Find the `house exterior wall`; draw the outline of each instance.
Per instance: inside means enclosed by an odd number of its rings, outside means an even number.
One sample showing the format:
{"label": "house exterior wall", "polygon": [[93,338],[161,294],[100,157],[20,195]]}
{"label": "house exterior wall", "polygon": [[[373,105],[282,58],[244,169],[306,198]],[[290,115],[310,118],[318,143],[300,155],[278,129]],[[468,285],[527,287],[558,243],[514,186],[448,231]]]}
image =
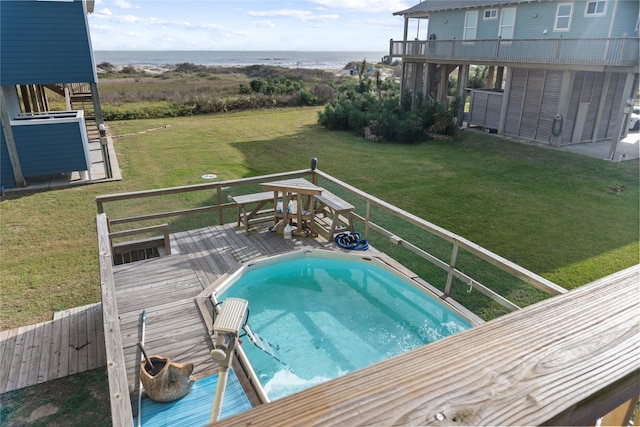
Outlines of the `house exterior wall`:
{"label": "house exterior wall", "polygon": [[16,143],[16,148],[24,177],[74,172],[88,170],[90,166],[89,150],[84,120],[75,119],[67,121],[63,119],[43,119],[25,121],[21,123],[12,122],[12,129]]}
{"label": "house exterior wall", "polygon": [[[558,37],[571,38],[595,38],[632,36],[637,36],[638,32],[636,27],[640,2],[627,0],[615,1],[611,0],[607,1],[606,12],[605,16],[589,16],[585,14],[587,5],[587,0],[569,1],[562,1],[542,2],[473,8],[456,10],[431,12],[429,16],[428,34],[436,34],[436,40],[463,40],[464,26],[464,19],[466,12],[473,10],[478,11],[476,40],[498,39],[501,12],[507,8],[516,8],[514,38],[521,39],[554,38]],[[573,9],[569,31],[554,31],[554,27],[557,8],[559,3],[573,3]],[[484,19],[483,11],[498,10],[495,19]]]}
{"label": "house exterior wall", "polygon": [[0,86],[6,86],[24,84],[48,84],[82,82],[96,82],[97,78],[90,40],[85,5],[82,0],[66,1],[67,2],[53,1],[19,0],[21,1],[2,1],[0,19]]}
{"label": "house exterior wall", "polygon": [[[560,145],[613,139],[620,123],[615,116],[623,93],[626,73],[610,73],[608,77],[606,73],[581,71],[574,73],[567,113],[561,118],[561,122],[556,120],[560,98],[562,75],[562,71],[517,68],[512,70],[511,89],[509,93],[508,106],[504,135],[550,143],[554,128],[561,129]],[[480,119],[472,123],[492,129],[496,128],[495,123],[489,122],[485,125]],[[602,112],[598,121],[598,111]]]}

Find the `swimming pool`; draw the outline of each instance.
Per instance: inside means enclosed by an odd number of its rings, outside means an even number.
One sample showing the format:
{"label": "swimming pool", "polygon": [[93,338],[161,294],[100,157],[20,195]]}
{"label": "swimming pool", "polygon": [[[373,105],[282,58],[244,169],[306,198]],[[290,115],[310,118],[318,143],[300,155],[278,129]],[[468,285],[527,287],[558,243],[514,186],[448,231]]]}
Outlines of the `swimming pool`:
{"label": "swimming pool", "polygon": [[276,358],[251,344],[247,338],[242,338],[242,347],[269,399],[274,400],[418,347],[471,327],[471,322],[413,284],[409,279],[371,257],[351,255],[319,250],[304,250],[281,256],[273,257],[245,265],[216,288],[216,298],[224,304],[225,297],[245,298],[249,303],[248,325],[252,331],[268,342],[275,351]]}

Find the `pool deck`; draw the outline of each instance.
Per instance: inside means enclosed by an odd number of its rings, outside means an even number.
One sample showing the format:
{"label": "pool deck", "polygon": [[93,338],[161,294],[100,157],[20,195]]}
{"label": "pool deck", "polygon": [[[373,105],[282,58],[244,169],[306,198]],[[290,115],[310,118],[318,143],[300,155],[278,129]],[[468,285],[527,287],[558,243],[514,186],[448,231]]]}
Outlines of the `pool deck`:
{"label": "pool deck", "polygon": [[[307,247],[337,249],[335,245],[320,238],[294,238],[286,241],[280,234],[266,234],[266,226],[246,233],[231,224],[171,234],[171,255],[153,259],[115,266],[113,270],[120,327],[129,389],[134,407],[138,389],[138,377],[140,354],[136,343],[141,339],[141,312],[146,309],[145,348],[149,354],[162,355],[177,363],[194,362],[194,375],[197,380],[217,373],[218,365],[211,357],[212,344],[205,324],[198,308],[196,297],[206,288],[238,264],[258,257],[280,254]],[[257,403],[254,396],[248,393],[251,403]]]}

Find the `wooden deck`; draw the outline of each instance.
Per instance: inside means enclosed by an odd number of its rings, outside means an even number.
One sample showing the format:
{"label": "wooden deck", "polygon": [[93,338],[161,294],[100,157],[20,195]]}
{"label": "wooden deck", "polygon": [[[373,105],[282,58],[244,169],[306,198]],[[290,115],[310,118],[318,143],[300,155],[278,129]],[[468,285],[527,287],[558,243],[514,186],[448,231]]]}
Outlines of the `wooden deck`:
{"label": "wooden deck", "polygon": [[87,305],[56,313],[53,320],[0,332],[0,356],[2,360],[0,368],[0,394],[105,366],[106,362],[102,309],[102,303]]}
{"label": "wooden deck", "polygon": [[178,363],[194,362],[194,376],[198,379],[217,373],[217,365],[209,355],[212,348],[208,332],[195,300],[196,296],[217,279],[239,264],[257,257],[278,254],[310,246],[315,247],[332,248],[336,246],[321,239],[305,238],[283,239],[282,235],[265,233],[267,227],[246,233],[234,224],[229,224],[171,234],[171,251],[172,255],[118,266],[113,269],[119,320],[127,374],[128,387],[134,401],[137,395],[139,363],[141,356],[136,344],[141,338],[141,313],[146,309],[145,347],[148,353],[165,356]]}
{"label": "wooden deck", "polygon": [[[306,238],[284,239],[280,234],[264,234],[265,228],[247,233],[236,228],[235,223],[179,233],[171,235],[172,255],[114,267],[118,311],[126,363],[129,388],[132,395],[137,395],[138,361],[141,356],[136,344],[141,338],[141,312],[146,309],[145,348],[152,354],[160,354],[178,362],[194,362],[194,377],[201,378],[217,372],[217,366],[209,355],[210,340],[195,300],[199,293],[222,275],[238,264],[256,257],[282,253],[308,246],[330,248],[335,246],[320,239]],[[102,309],[101,302],[56,313],[53,320],[0,332],[0,394],[105,366],[106,362]]]}

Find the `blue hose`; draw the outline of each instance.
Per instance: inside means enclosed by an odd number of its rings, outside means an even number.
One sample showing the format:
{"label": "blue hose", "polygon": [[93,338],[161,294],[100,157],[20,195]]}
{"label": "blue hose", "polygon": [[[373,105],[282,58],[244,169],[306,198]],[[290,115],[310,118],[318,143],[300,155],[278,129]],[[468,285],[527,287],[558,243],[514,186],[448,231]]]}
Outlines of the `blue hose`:
{"label": "blue hose", "polygon": [[369,247],[367,240],[361,238],[360,233],[356,232],[352,232],[348,234],[346,233],[341,233],[335,236],[335,240],[336,244],[340,247],[344,249],[353,250],[358,250],[363,251],[368,249]]}

